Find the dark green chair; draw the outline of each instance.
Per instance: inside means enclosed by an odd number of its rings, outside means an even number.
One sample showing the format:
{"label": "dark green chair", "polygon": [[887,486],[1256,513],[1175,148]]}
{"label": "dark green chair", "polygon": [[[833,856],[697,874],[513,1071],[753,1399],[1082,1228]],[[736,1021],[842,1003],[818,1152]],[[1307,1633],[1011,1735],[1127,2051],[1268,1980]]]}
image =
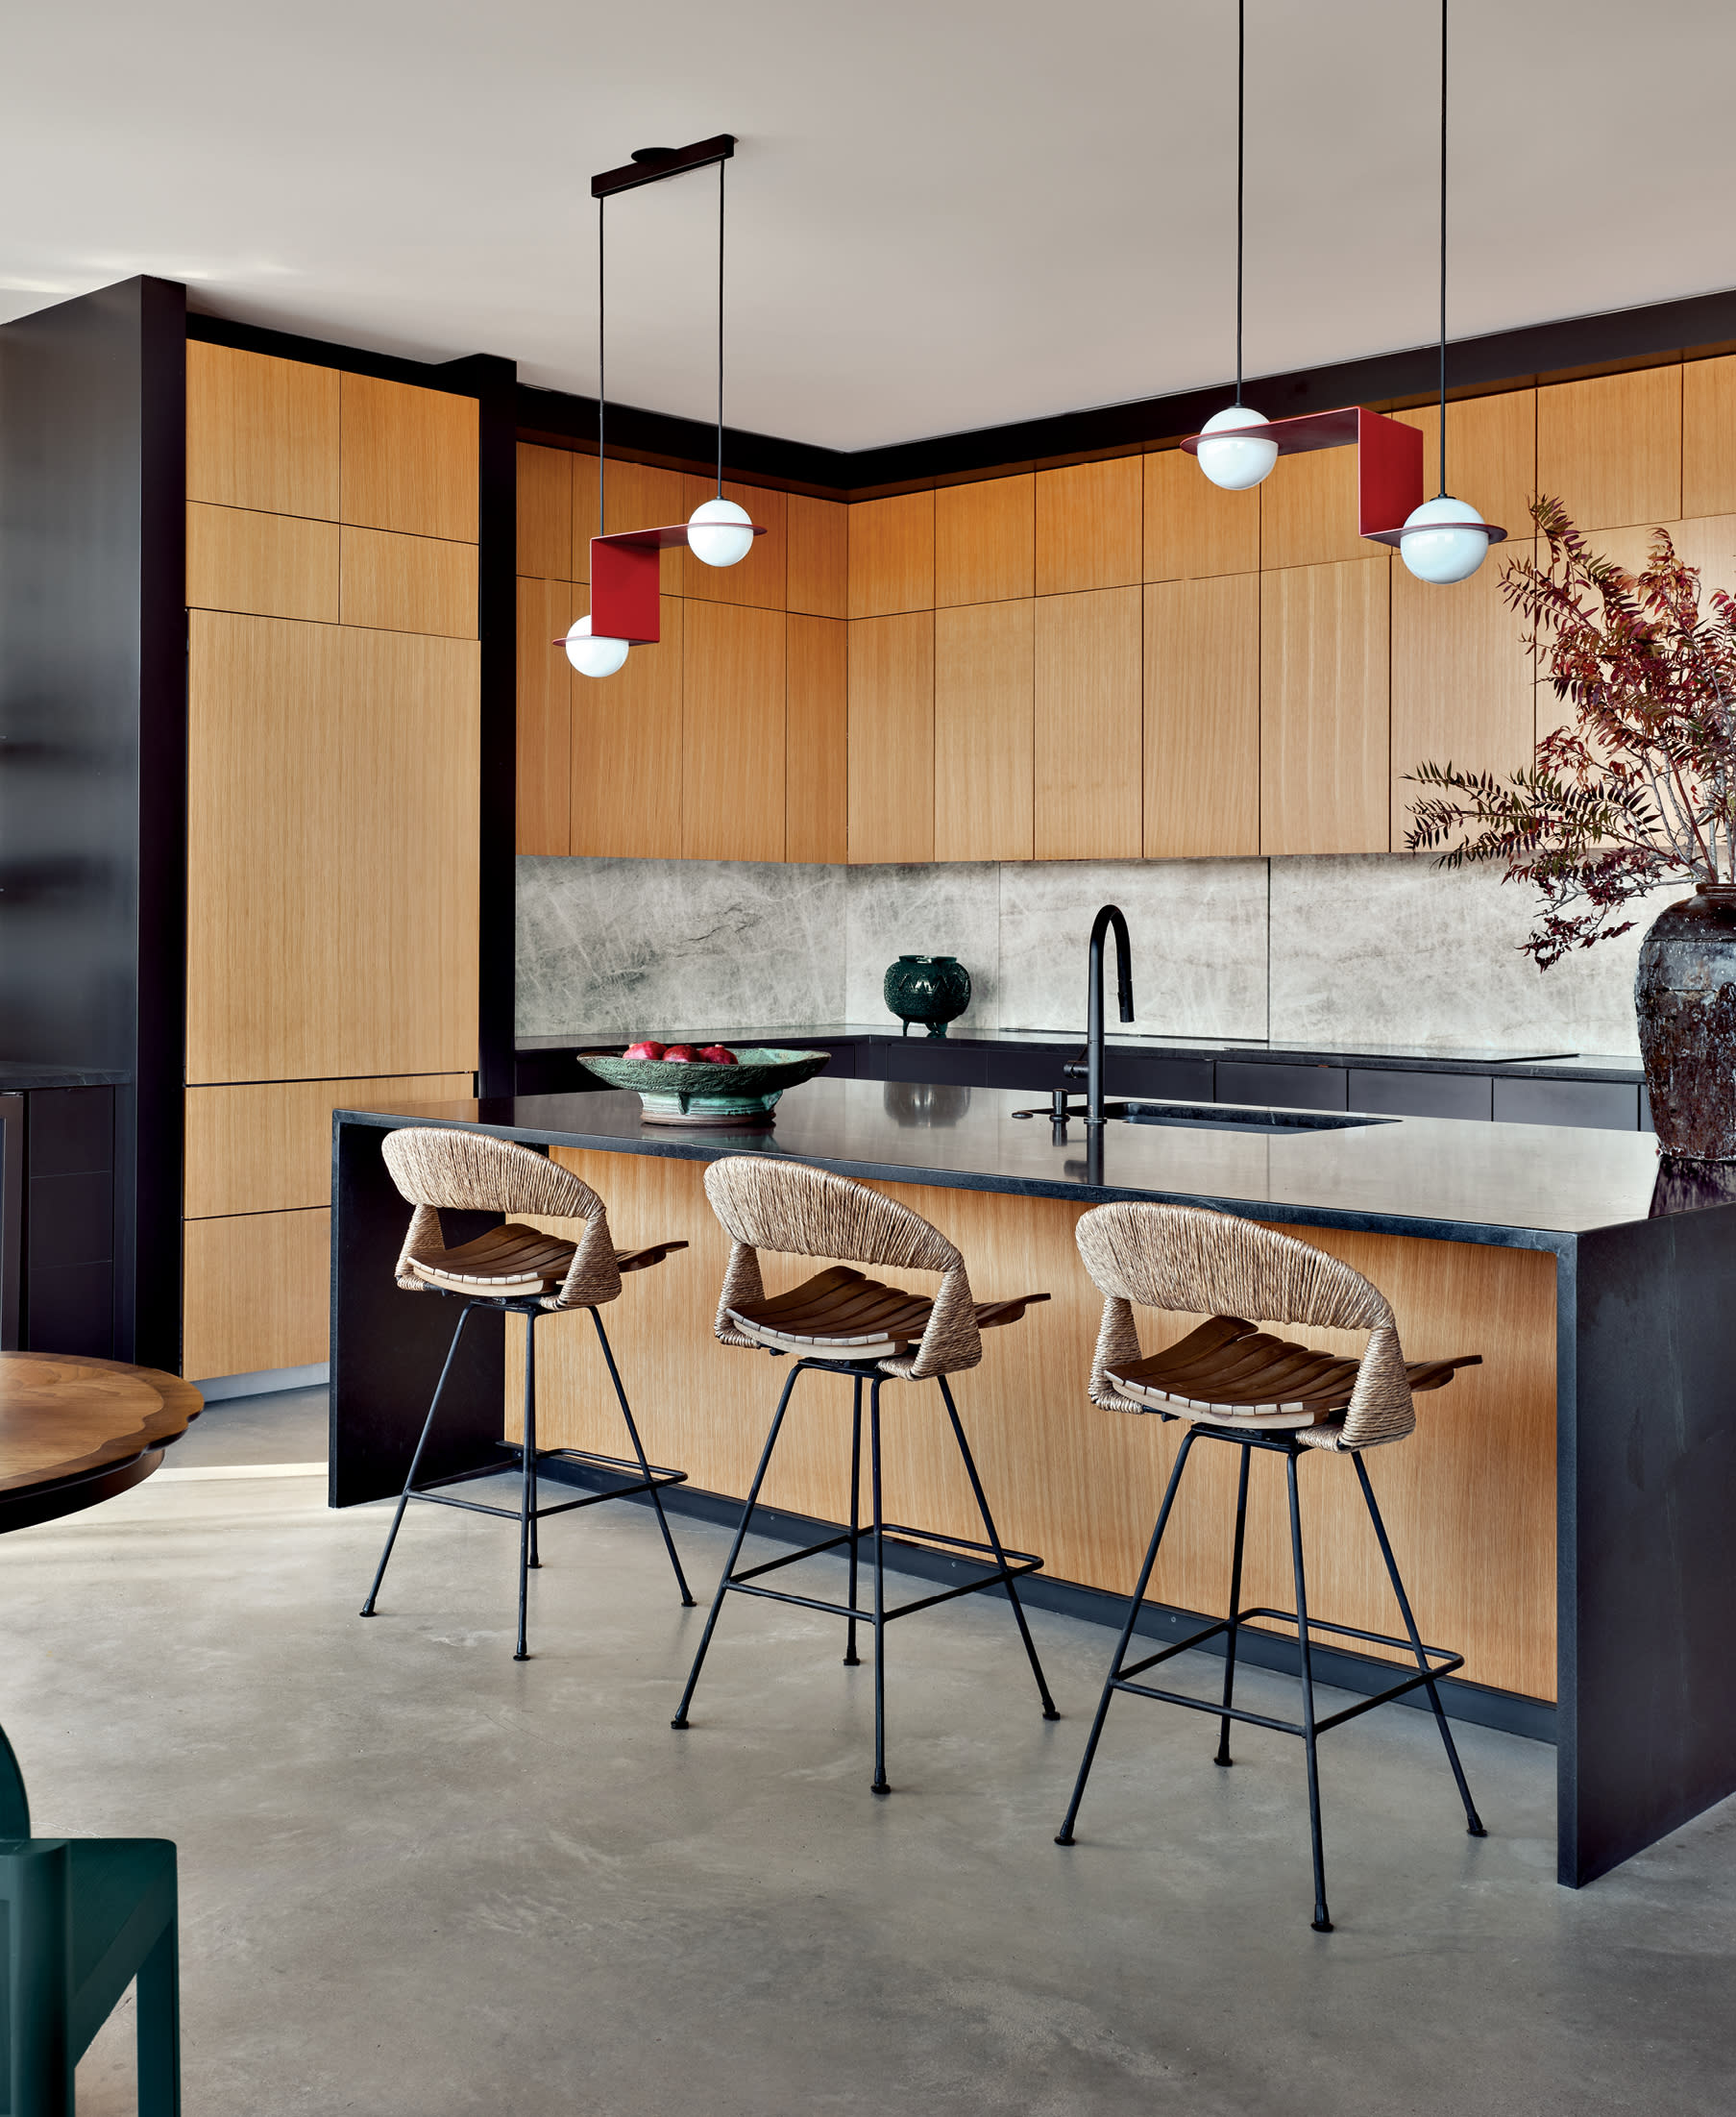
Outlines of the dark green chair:
{"label": "dark green chair", "polygon": [[0,1731],[0,2112],[5,2117],[74,2117],[76,2062],[135,1978],[137,1984],[137,2106],[140,2117],[179,2117],[180,2086],[176,1847],[167,1840],[32,1838],[26,1791],[13,1753]]}

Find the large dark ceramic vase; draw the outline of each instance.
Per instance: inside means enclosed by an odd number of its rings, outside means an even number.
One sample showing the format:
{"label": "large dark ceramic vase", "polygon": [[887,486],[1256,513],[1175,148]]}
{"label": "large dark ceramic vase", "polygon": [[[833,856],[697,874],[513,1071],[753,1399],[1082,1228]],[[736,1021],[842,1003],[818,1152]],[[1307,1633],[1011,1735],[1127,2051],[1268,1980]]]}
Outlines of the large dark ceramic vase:
{"label": "large dark ceramic vase", "polygon": [[901,955],[885,972],[882,991],[887,1008],[903,1022],[906,1034],[912,1022],[926,1023],[931,1040],[946,1037],[946,1024],[964,1013],[972,996],[968,971],[952,956]]}
{"label": "large dark ceramic vase", "polygon": [[1635,983],[1636,1011],[1652,1117],[1662,1154],[1694,1162],[1736,1162],[1736,884],[1702,884],[1696,896],[1669,906],[1652,924],[1642,945]]}

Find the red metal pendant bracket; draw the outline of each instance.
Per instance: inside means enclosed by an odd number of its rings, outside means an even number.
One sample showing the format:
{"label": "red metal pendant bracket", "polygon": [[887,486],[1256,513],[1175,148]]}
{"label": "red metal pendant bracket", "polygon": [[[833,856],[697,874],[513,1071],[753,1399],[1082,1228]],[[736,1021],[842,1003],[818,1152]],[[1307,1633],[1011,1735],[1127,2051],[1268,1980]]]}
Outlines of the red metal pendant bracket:
{"label": "red metal pendant bracket", "polygon": [[[593,636],[625,640],[631,645],[657,644],[660,638],[659,564],[661,550],[688,545],[690,525],[679,524],[599,536],[590,540],[591,616]],[[755,537],[768,533],[762,525],[730,525],[750,528]]]}

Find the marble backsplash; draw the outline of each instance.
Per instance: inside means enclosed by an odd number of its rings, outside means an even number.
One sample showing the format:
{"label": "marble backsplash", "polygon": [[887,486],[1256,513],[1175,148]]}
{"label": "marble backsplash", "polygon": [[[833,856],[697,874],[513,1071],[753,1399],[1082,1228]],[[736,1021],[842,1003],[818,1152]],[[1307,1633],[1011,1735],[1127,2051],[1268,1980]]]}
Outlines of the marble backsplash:
{"label": "marble backsplash", "polygon": [[1449,1046],[1630,1053],[1637,1049],[1630,988],[1646,909],[1632,933],[1539,972],[1519,948],[1530,922],[1531,895],[1486,873],[1447,874],[1411,856],[843,867],[525,856],[518,860],[518,1029],[526,1035],[889,1021],[880,995],[884,968],[900,952],[952,953],[969,968],[975,990],[962,1026],[1081,1030],[1085,1014],[1085,944],[1095,908],[1111,899],[1122,905],[1132,933],[1137,1026],[1148,1034],[1381,1046]]}

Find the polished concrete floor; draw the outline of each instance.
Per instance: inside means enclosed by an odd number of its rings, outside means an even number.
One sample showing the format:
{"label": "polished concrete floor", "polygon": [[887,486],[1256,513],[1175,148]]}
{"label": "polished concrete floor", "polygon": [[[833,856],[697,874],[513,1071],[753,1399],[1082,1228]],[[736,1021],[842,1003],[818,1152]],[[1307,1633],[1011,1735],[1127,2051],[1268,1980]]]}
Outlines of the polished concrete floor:
{"label": "polished concrete floor", "polygon": [[[1210,1723],[1132,1699],[1117,1703],[1071,1851],[1053,1845],[1110,1642],[1103,1629],[1042,1613],[1033,1623],[1064,1718],[1044,1724],[1004,1604],[977,1597],[897,1627],[890,1650],[892,1799],[870,1797],[871,1668],[844,1669],[836,1624],[732,1597],[685,1735],[668,1727],[703,1612],[679,1610],[652,1520],[637,1506],[594,1509],[548,1526],[527,1665],[511,1662],[512,1530],[438,1509],[412,1513],[375,1621],[356,1618],[385,1524],[382,1508],[330,1514],[316,1477],[270,1473],[318,1445],[318,1399],[214,1407],[167,1474],[86,1515],[0,1538],[0,1701],[43,1832],[167,1834],[180,1844],[187,2117],[357,2112],[359,2117],[881,2117],[1264,2112],[1273,2117],[1489,2117],[1736,2110],[1736,1803],[1581,1893],[1553,1881],[1553,1751],[1471,1727],[1460,1737],[1490,1838],[1468,1839],[1430,1720],[1392,1708],[1333,1735],[1323,1757],[1333,1935],[1311,1933],[1301,1745],[1244,1730],[1233,1772],[1212,1768]],[[117,2017],[81,2069],[81,2117],[133,2108],[127,2023]],[[715,1581],[727,1539],[715,1528],[675,1525],[697,1589]],[[1278,1679],[1249,1677],[1249,1698],[1283,1699]]]}

